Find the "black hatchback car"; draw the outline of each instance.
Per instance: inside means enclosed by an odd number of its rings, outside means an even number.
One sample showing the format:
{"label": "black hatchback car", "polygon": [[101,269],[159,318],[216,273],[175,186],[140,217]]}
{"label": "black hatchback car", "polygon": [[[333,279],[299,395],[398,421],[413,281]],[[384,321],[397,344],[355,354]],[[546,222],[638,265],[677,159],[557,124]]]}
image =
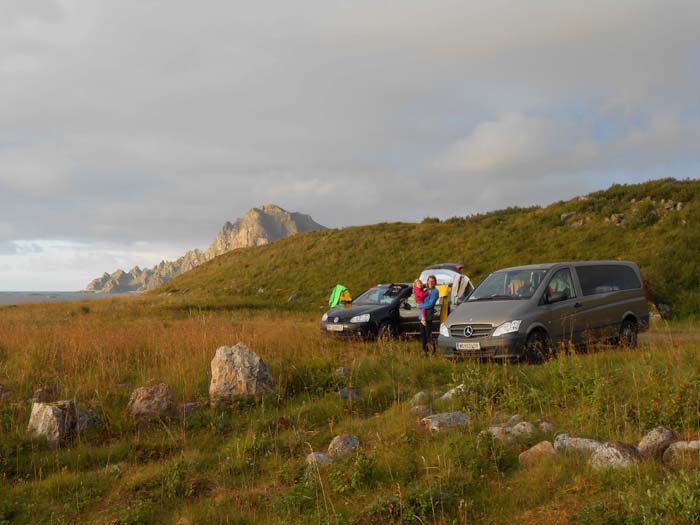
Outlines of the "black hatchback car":
{"label": "black hatchback car", "polygon": [[[351,305],[340,305],[325,313],[321,320],[321,330],[326,333],[339,336],[366,338],[391,338],[402,335],[409,336],[419,335],[418,309],[412,294],[412,285],[405,283],[395,283],[376,286],[365,291],[354,300]],[[435,320],[433,326],[433,332],[437,334],[439,329],[440,307],[437,304]]]}

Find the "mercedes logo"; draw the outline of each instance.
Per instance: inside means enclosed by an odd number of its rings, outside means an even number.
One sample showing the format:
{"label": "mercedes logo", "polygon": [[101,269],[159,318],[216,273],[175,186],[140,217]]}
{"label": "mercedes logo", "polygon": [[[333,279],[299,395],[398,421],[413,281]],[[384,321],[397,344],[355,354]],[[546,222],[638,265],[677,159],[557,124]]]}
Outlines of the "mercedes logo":
{"label": "mercedes logo", "polygon": [[473,327],[470,325],[469,325],[465,327],[464,332],[465,337],[469,338],[470,337],[473,335],[474,331]]}
{"label": "mercedes logo", "polygon": [[333,321],[335,322],[333,323],[338,323],[339,321],[339,317],[335,317]]}

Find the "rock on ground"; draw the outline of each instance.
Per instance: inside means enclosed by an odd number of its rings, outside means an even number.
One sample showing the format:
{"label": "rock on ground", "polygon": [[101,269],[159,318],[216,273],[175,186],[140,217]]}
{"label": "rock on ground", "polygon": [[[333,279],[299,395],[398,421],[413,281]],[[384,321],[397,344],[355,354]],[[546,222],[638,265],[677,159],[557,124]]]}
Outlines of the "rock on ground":
{"label": "rock on ground", "polygon": [[531,440],[537,436],[538,430],[531,422],[523,421],[509,428],[510,432],[518,442],[526,442]]}
{"label": "rock on ground", "polygon": [[511,434],[510,429],[504,426],[498,425],[495,425],[488,427],[486,433],[490,435],[493,440],[499,442],[503,445],[507,447],[513,446],[516,442],[515,437]]}
{"label": "rock on ground", "polygon": [[177,416],[177,409],[170,389],[167,384],[162,383],[158,385],[138,388],[132,392],[127,406],[127,410],[131,418],[139,423]]}
{"label": "rock on ground", "polygon": [[100,422],[98,417],[94,410],[90,409],[77,409],[77,416],[78,420],[77,427],[78,431],[81,432],[87,431],[88,429],[97,427]]}
{"label": "rock on ground", "polygon": [[539,420],[534,423],[539,430],[539,431],[545,434],[549,434],[553,433],[555,428],[553,423],[551,421],[547,420]]}
{"label": "rock on ground", "polygon": [[431,408],[426,405],[416,405],[411,407],[409,411],[411,415],[415,416],[421,419],[431,415],[433,412]]}
{"label": "rock on ground", "polygon": [[244,344],[240,342],[233,347],[223,346],[217,349],[215,356],[211,363],[212,377],[209,390],[210,402],[213,406],[229,403],[237,396],[252,396],[273,389],[273,379],[262,359]]}
{"label": "rock on ground", "polygon": [[46,438],[49,445],[55,448],[61,445],[74,434],[77,422],[77,414],[75,405],[72,400],[65,400],[52,403],[43,403],[37,402],[33,403],[30,418],[27,429],[28,433],[38,436]]}
{"label": "rock on ground", "polygon": [[596,450],[602,445],[602,443],[594,439],[576,437],[566,434],[558,434],[554,441],[554,447],[557,452],[570,453],[592,454]]}
{"label": "rock on ground", "polygon": [[693,459],[696,463],[700,458],[700,441],[695,440],[693,441],[677,441],[670,445],[663,454],[663,462],[667,464],[680,464]]}
{"label": "rock on ground", "polygon": [[537,463],[543,458],[558,455],[550,441],[542,441],[519,455],[519,461],[520,465],[525,467],[533,465]]}
{"label": "rock on ground", "polygon": [[412,407],[420,405],[427,405],[430,401],[430,395],[424,391],[420,391],[413,396],[409,401],[409,405]]}
{"label": "rock on ground", "polygon": [[325,465],[330,463],[334,460],[328,455],[320,452],[313,452],[308,454],[306,458],[306,463],[309,465]]}
{"label": "rock on ground", "polygon": [[451,389],[441,396],[440,399],[442,401],[448,401],[454,398],[461,396],[465,396],[468,392],[468,388],[463,384],[461,384],[456,387]]}
{"label": "rock on ground", "polygon": [[606,469],[615,469],[626,468],[637,462],[640,456],[636,447],[622,442],[606,442],[594,451],[590,459],[590,463],[593,468],[597,470]]}
{"label": "rock on ground", "polygon": [[641,456],[645,458],[661,458],[668,447],[679,439],[675,432],[663,426],[658,426],[645,435],[638,444],[638,450]]}
{"label": "rock on ground", "polygon": [[429,431],[440,432],[457,427],[462,427],[466,428],[468,424],[468,419],[466,413],[459,411],[451,412],[440,413],[425,417],[421,421]]}
{"label": "rock on ground", "polygon": [[341,459],[349,455],[357,449],[360,443],[358,438],[356,436],[347,434],[342,434],[333,438],[328,448],[328,456],[334,459]]}

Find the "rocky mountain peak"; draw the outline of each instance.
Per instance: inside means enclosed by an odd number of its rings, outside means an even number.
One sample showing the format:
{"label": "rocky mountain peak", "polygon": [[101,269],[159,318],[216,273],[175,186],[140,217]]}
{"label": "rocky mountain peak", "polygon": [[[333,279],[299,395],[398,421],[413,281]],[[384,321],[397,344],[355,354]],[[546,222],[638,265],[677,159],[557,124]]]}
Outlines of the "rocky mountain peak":
{"label": "rocky mountain peak", "polygon": [[142,269],[136,265],[128,272],[118,270],[112,274],[105,273],[87,286],[86,290],[96,292],[118,292],[143,291],[155,288],[176,276],[192,269],[210,259],[236,248],[264,245],[294,234],[326,228],[317,223],[308,215],[295,212],[289,212],[274,204],[267,204],[251,209],[242,217],[233,222],[227,221],[206,251],[196,249],[189,251],[175,261],[162,261],[152,268]]}

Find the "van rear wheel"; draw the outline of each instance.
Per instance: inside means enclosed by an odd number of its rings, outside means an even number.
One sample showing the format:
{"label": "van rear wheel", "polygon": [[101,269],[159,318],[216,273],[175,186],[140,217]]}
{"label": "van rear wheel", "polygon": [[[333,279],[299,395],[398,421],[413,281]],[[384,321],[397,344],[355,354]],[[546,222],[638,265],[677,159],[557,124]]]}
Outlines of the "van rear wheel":
{"label": "van rear wheel", "polygon": [[529,334],[526,340],[525,347],[524,357],[527,362],[534,364],[543,363],[547,358],[549,350],[548,340],[546,334],[541,330],[535,330]]}
{"label": "van rear wheel", "polygon": [[622,323],[620,330],[619,338],[619,342],[620,346],[627,348],[636,348],[638,341],[638,326],[635,320],[627,319]]}

